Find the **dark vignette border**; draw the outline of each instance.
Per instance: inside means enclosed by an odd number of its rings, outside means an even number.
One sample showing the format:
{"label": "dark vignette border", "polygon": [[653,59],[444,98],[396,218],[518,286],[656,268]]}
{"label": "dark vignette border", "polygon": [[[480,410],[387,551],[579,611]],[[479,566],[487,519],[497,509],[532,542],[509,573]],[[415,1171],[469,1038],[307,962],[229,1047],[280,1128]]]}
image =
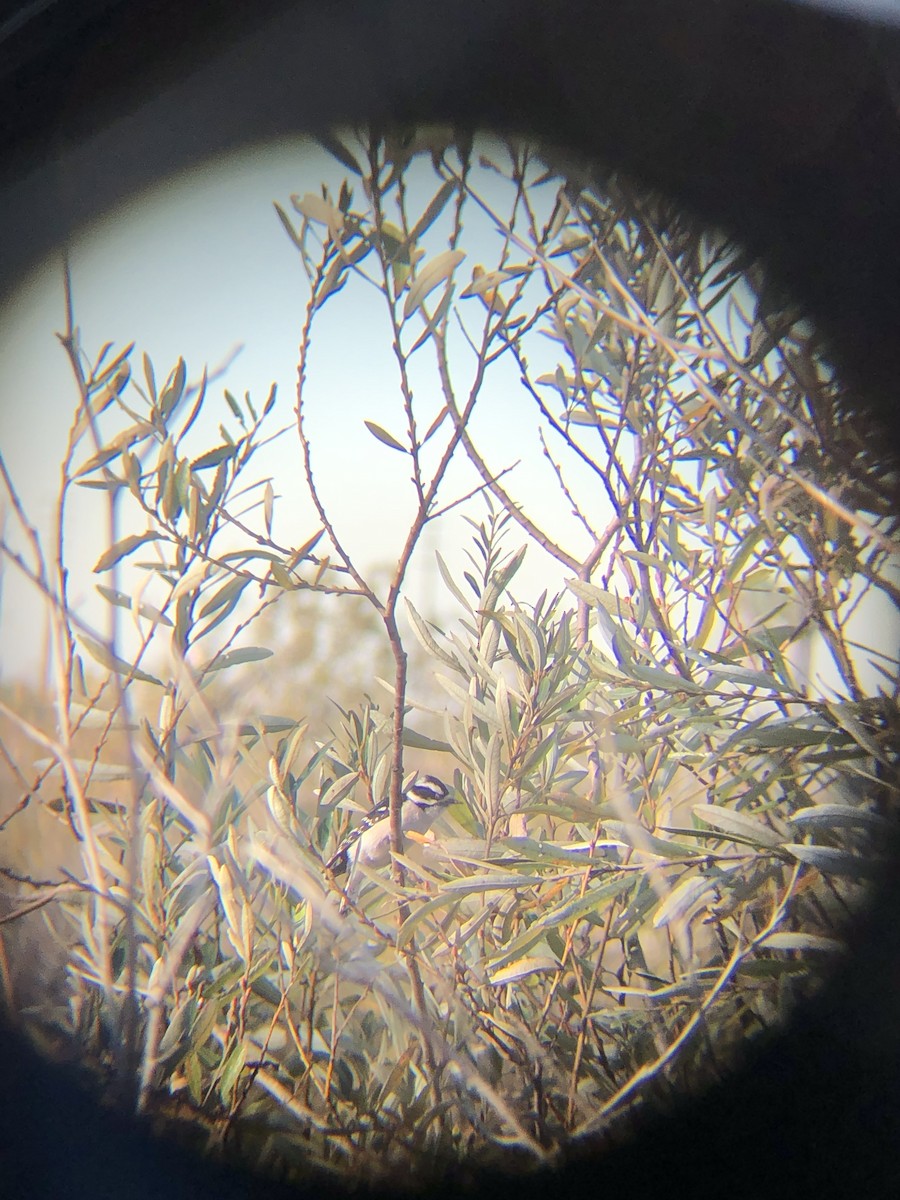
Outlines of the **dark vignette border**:
{"label": "dark vignette border", "polygon": [[[72,229],[169,173],[241,144],[343,121],[444,121],[532,134],[566,150],[617,164],[638,180],[675,196],[704,220],[724,225],[770,262],[777,274],[814,312],[837,360],[862,395],[860,419],[880,419],[895,448],[900,360],[900,32],[769,0],[445,0],[439,7],[414,0],[257,0],[252,6],[221,0],[34,0],[0,16],[0,295]],[[900,871],[885,878],[855,936],[853,954],[820,998],[799,1012],[790,1034],[760,1046],[743,1069],[701,1099],[648,1121],[639,1138],[610,1150],[587,1147],[551,1178],[470,1180],[477,1195],[616,1194],[708,1197],[900,1196],[900,1030],[894,1018],[900,973]],[[15,1197],[278,1197],[278,1187],[203,1163],[85,1098],[72,1074],[47,1065],[12,1038],[0,1041],[0,1191]],[[456,1192],[460,1181],[449,1179],[431,1192]]]}

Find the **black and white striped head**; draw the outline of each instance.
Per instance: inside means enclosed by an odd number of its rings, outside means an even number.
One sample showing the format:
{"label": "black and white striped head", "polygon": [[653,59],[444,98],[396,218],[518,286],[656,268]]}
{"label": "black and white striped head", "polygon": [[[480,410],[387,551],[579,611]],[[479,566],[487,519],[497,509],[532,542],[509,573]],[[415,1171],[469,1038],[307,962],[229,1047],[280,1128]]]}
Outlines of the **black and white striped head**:
{"label": "black and white striped head", "polygon": [[453,803],[453,797],[446,785],[437,777],[430,775],[414,778],[414,781],[406,787],[404,795],[405,799],[414,803],[422,809],[433,807],[442,807]]}

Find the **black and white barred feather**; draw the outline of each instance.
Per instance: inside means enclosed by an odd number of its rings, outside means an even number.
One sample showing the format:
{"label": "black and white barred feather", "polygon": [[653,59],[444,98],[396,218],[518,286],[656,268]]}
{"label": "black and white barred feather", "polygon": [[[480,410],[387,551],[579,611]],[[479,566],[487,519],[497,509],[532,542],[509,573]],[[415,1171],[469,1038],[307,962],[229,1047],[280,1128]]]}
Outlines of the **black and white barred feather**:
{"label": "black and white barred feather", "polygon": [[[350,871],[351,883],[356,865],[373,868],[385,865],[390,859],[390,821],[389,800],[385,799],[369,812],[346,836],[326,864],[326,868],[337,875]],[[446,785],[435,776],[427,775],[416,779],[405,788],[401,813],[401,826],[404,832],[425,833],[442,810],[455,800]]]}

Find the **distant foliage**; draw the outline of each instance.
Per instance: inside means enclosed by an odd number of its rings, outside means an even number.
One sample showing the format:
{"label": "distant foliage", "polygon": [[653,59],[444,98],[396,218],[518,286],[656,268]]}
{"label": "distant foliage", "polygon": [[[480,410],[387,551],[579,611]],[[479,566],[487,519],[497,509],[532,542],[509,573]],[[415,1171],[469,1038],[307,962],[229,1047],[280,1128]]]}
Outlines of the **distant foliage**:
{"label": "distant foliage", "polygon": [[[825,360],[816,330],[739,248],[616,178],[567,177],[524,146],[473,148],[429,131],[326,143],[349,174],[339,193],[308,192],[276,211],[308,277],[294,418],[271,391],[263,403],[230,395],[215,444],[196,447],[196,422],[214,401],[179,361],[160,387],[148,358],[133,375],[133,347],[87,360],[71,319],[63,338],[79,393],[50,550],[30,528],[6,465],[3,477],[26,544],[3,550],[29,576],[52,616],[56,718],[36,719],[0,705],[15,788],[68,828],[80,870],[67,877],[6,872],[12,920],[41,908],[69,947],[64,1007],[22,1014],[24,1027],[64,1033],[108,1079],[131,1081],[139,1109],[217,1129],[221,1143],[259,1167],[298,1177],[315,1167],[370,1181],[397,1171],[418,1179],[449,1157],[512,1167],[549,1162],[572,1140],[607,1131],[650,1097],[712,1080],[746,1037],[775,1024],[828,970],[897,817],[897,638],[880,633],[897,601],[895,471],[876,432],[852,421],[853,399]],[[352,557],[323,497],[308,423],[315,323],[353,281],[387,319],[397,368],[397,407],[364,421],[380,454],[393,450],[413,500],[398,559],[377,579]],[[279,629],[271,608],[295,592],[357,598],[366,644],[386,647],[370,685],[348,698],[333,650],[333,677],[288,651],[251,644],[249,629]],[[115,536],[95,567],[103,596],[140,632],[139,652],[126,655],[115,620],[107,637],[85,627],[68,600],[63,531],[72,486],[106,492]],[[550,519],[546,491],[513,492],[516,476],[481,439],[475,408],[501,362],[516,368],[510,419],[531,423],[571,525]],[[322,866],[353,818],[387,795],[395,818],[394,861],[349,904]],[[408,568],[428,525],[461,507],[469,524],[466,568],[434,562],[452,619],[419,611],[406,598]],[[252,477],[259,450],[274,436],[294,437],[317,521],[289,538],[276,534],[277,481]],[[411,762],[451,781],[459,798],[426,846],[403,838],[396,816]],[[241,684],[264,660],[273,693],[336,701],[329,736],[292,714],[246,713]],[[526,601],[516,589],[525,554],[539,547],[563,572],[565,587]],[[498,257],[488,265],[470,261],[468,222],[487,222]],[[470,490],[450,491],[450,464],[468,463]],[[410,646],[422,678],[408,688]]]}

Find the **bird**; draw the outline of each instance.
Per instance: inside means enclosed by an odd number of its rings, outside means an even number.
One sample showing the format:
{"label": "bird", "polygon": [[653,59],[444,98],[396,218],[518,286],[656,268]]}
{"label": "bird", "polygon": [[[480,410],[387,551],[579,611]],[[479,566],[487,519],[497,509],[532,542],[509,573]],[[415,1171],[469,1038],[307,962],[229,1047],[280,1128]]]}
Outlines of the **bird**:
{"label": "bird", "polygon": [[[364,878],[359,867],[370,869],[384,866],[390,859],[390,802],[386,797],[370,811],[346,836],[324,866],[336,876],[348,873],[345,895],[354,897]],[[432,774],[421,777],[416,776],[404,789],[401,811],[401,827],[404,834],[422,835],[426,832],[443,809],[454,803],[454,797],[444,782]]]}

